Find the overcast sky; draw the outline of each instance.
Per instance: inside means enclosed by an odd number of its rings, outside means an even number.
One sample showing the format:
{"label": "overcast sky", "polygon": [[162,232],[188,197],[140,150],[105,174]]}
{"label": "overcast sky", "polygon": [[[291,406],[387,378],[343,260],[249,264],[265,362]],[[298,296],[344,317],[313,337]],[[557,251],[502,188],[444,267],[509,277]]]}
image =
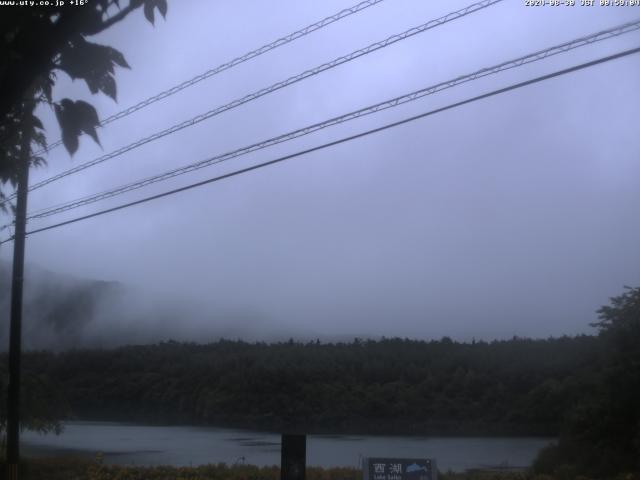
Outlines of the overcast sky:
{"label": "overcast sky", "polygon": [[[82,277],[111,280],[254,314],[270,322],[319,335],[376,335],[466,339],[523,336],[541,337],[589,332],[597,308],[628,285],[640,286],[640,137],[638,130],[640,59],[637,55],[472,104],[281,164],[122,211],[29,237],[26,262]],[[509,0],[437,28],[284,89],[30,194],[30,210],[47,207],[183,165],[466,73],[640,17],[640,7],[524,7],[524,0]],[[118,104],[103,95],[90,96],[84,83],[60,74],[54,97],[91,100],[102,118],[270,41],[355,3],[351,0],[209,1],[170,1],[167,19],[150,26],[139,11],[94,40],[121,49],[133,69],[117,71]],[[48,167],[32,172],[32,183],[329,60],[467,5],[470,0],[389,0],[204,82],[100,130],[101,148],[85,137],[72,160],[61,147],[50,154]],[[640,33],[633,33],[443,92],[409,104],[119,197],[29,224],[30,229],[44,226],[313,146],[548,72],[639,45]],[[41,110],[52,142],[60,134],[50,111]],[[12,249],[3,245],[0,255],[8,260]]]}

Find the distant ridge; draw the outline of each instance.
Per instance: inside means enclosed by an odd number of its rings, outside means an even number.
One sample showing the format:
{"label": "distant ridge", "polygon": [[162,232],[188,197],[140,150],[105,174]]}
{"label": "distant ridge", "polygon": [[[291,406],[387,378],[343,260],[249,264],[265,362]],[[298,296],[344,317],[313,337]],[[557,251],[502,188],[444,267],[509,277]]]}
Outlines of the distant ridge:
{"label": "distant ridge", "polygon": [[[28,350],[65,350],[77,348],[108,348],[123,345],[154,343],[167,340],[209,342],[222,338],[265,341],[296,340],[316,340],[315,333],[297,327],[285,326],[257,311],[252,310],[243,305],[237,306],[202,304],[170,294],[154,294],[119,282],[83,278],[67,274],[53,272],[28,263],[25,268],[25,282],[23,328],[23,349]],[[8,349],[11,267],[10,262],[0,261],[0,352]],[[340,337],[340,341],[350,341],[358,335]],[[320,337],[324,342],[328,338]]]}
{"label": "distant ridge", "polygon": [[[81,338],[85,328],[95,317],[98,307],[109,298],[116,298],[124,294],[125,288],[117,282],[83,279],[69,275],[51,272],[31,264],[25,266],[25,281],[23,325],[23,344],[26,349],[33,348],[60,347],[76,345]],[[11,267],[10,262],[0,262],[0,339],[0,349],[5,350],[8,343],[8,324],[10,311]]]}

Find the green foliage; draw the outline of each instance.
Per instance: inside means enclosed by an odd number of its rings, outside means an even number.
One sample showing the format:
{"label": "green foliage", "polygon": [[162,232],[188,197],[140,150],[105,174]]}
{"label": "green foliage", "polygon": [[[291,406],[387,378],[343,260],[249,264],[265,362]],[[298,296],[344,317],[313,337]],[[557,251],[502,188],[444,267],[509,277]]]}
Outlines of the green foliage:
{"label": "green foliage", "polygon": [[[47,104],[55,109],[64,145],[71,155],[77,150],[79,136],[85,132],[97,142],[98,115],[93,105],[65,98],[55,102],[51,92],[57,78],[55,71],[62,71],[74,79],[83,79],[93,95],[100,92],[116,100],[115,66],[130,68],[123,54],[114,48],[88,41],[86,37],[100,33],[123,19],[134,10],[144,6],[144,15],[153,23],[153,13],[156,8],[165,17],[167,10],[167,0],[130,0],[125,8],[116,0],[99,0],[88,2],[80,8],[52,4],[41,8],[34,6],[27,8],[5,8],[0,19],[0,90],[3,94],[0,98],[0,184],[15,184],[21,155],[20,145],[22,136],[29,134],[39,147],[46,148],[46,140],[41,121],[32,115],[34,108],[41,103]],[[44,163],[43,158],[37,157],[31,161],[35,165]],[[0,202],[5,198],[0,188]]]}
{"label": "green foliage", "polygon": [[68,99],[64,99],[54,106],[56,115],[60,125],[64,125],[62,137],[63,142],[67,150],[72,154],[76,152],[78,148],[78,138],[82,132],[88,134],[97,143],[99,143],[98,136],[96,130],[100,123],[95,109],[89,104],[83,101],[78,101],[74,102]]}
{"label": "green foliage", "polygon": [[[29,460],[21,466],[21,478],[28,480],[194,480],[280,480],[280,471],[279,467],[229,466],[224,464],[206,465],[195,467],[173,467],[169,466],[151,467],[119,466],[105,466],[99,462],[75,458]],[[591,480],[587,477],[569,476],[569,471],[560,472],[557,476],[542,475],[526,472],[509,472],[473,471],[472,472],[456,473],[448,472],[439,474],[440,480]],[[305,477],[309,480],[362,480],[362,471],[354,468],[329,468],[307,467]],[[640,474],[625,474],[623,475],[603,477],[599,480],[640,480]],[[0,462],[0,471],[5,467]]]}
{"label": "green foliage", "polygon": [[428,342],[397,339],[331,344],[286,342],[277,344],[249,343],[223,340],[207,345],[185,344],[170,342],[154,345],[125,347],[113,350],[82,350],[56,354],[42,353],[25,355],[25,369],[43,373],[63,391],[75,415],[81,418],[154,422],[182,422],[280,430],[298,427],[317,432],[349,431],[378,433],[503,434],[557,434],[563,417],[591,387],[589,381],[597,351],[597,338],[583,337],[542,340],[513,339],[508,341],[457,343],[450,340]]}
{"label": "green foliage", "polygon": [[148,21],[152,24],[154,24],[154,11],[156,7],[164,19],[167,12],[167,5],[166,0],[147,0],[144,5],[144,14]]}
{"label": "green foliage", "polygon": [[76,35],[69,43],[69,47],[62,51],[56,67],[68,74],[73,79],[84,79],[91,93],[102,92],[116,101],[115,65],[126,68],[130,68],[122,53],[110,47],[89,42],[81,35]]}
{"label": "green foliage", "polygon": [[599,321],[593,325],[600,329],[599,338],[603,354],[599,370],[595,373],[593,385],[567,417],[559,444],[542,453],[535,466],[538,472],[554,472],[559,468],[570,469],[580,474],[602,476],[614,474],[624,471],[640,471],[640,288],[627,288],[625,294],[612,298],[610,304],[599,309]]}
{"label": "green foliage", "polygon": [[[55,386],[45,375],[32,371],[27,371],[22,375],[21,392],[21,428],[44,433],[60,433],[62,429],[61,420],[70,416],[70,408],[60,389]],[[0,364],[0,398],[7,398],[8,375],[5,364]],[[6,402],[2,401],[0,405],[0,432],[4,432],[6,428]]]}
{"label": "green foliage", "polygon": [[[1,188],[8,183],[15,188],[17,181],[17,167],[21,159],[21,147],[24,142],[24,135],[28,135],[35,144],[42,148],[46,148],[46,138],[44,134],[44,129],[41,120],[30,112],[24,116],[13,113],[5,117],[5,121],[0,123],[0,201],[4,200],[4,195]],[[44,158],[37,156],[31,156],[31,166],[40,166],[45,164]],[[0,211],[8,211],[8,205],[3,202],[0,205]]]}

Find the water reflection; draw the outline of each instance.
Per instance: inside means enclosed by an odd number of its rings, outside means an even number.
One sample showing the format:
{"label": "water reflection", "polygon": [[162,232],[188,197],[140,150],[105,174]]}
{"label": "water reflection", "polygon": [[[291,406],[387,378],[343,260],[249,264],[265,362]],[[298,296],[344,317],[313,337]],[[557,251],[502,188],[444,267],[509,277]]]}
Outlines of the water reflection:
{"label": "water reflection", "polygon": [[[132,465],[168,465],[184,466],[223,462],[231,465],[244,457],[244,463],[259,465],[278,465],[280,461],[280,438],[279,434],[207,427],[173,426],[146,426],[106,422],[69,422],[61,436],[39,435],[29,431],[23,434],[24,451],[28,455],[44,456],[66,454],[94,456],[99,452],[103,452],[105,463]],[[436,458],[440,470],[463,471],[467,469],[497,466],[524,467],[530,465],[538,451],[552,440],[547,438],[517,438],[361,436],[347,435],[312,435],[308,437],[307,454],[308,465],[328,467],[339,466],[357,467],[362,456]]]}

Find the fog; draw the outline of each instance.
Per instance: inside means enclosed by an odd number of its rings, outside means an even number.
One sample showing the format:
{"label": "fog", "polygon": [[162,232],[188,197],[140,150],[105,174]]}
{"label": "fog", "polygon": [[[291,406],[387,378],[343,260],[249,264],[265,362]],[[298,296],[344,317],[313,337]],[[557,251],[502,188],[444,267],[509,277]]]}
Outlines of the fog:
{"label": "fog", "polygon": [[[636,55],[475,103],[273,166],[158,200],[27,237],[27,288],[33,291],[43,270],[62,277],[115,283],[115,291],[95,303],[79,341],[94,345],[175,339],[205,341],[220,336],[254,339],[402,336],[419,338],[490,339],[517,336],[541,337],[590,333],[597,309],[628,285],[640,285],[640,188],[640,137],[636,128],[640,98],[640,61]],[[634,19],[640,9],[607,7],[525,7],[523,1],[509,0],[321,74],[30,193],[28,210],[32,211],[101,191],[229,150]],[[167,19],[150,26],[139,11],[94,40],[120,49],[133,69],[118,69],[118,103],[89,93],[84,83],[59,74],[53,97],[92,101],[102,118],[352,4],[348,0],[253,2],[170,2]],[[84,137],[73,159],[61,147],[50,153],[47,166],[32,172],[31,184],[258,89],[471,3],[462,1],[390,0],[221,74],[99,130],[101,147]],[[39,228],[310,147],[549,72],[637,46],[640,34],[636,32],[463,85],[424,99],[96,204],[30,223],[28,229]],[[60,133],[52,112],[41,109],[50,142]],[[61,335],[25,330],[41,348]],[[0,246],[0,259],[11,261],[12,244]]]}

